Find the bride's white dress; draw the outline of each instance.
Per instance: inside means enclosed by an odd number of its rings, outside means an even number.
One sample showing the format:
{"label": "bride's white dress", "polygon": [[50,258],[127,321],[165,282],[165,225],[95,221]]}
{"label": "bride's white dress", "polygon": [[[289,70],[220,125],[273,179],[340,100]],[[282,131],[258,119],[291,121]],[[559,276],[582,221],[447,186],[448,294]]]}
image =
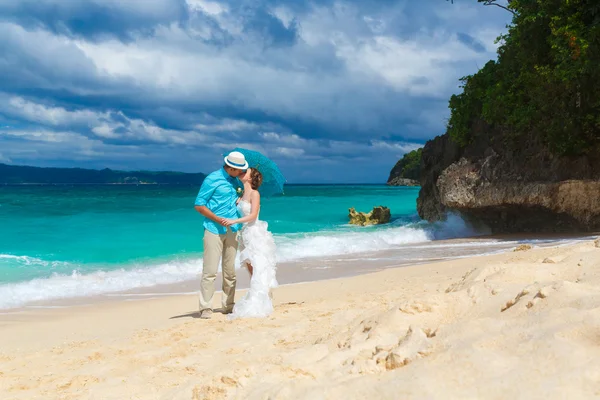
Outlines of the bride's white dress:
{"label": "bride's white dress", "polygon": [[[273,310],[270,289],[278,286],[276,278],[276,246],[272,235],[268,230],[268,223],[257,218],[254,222],[245,223],[238,236],[241,265],[252,264],[253,272],[248,292],[236,303],[229,318],[260,317],[265,317],[271,314]],[[251,204],[245,200],[241,200],[238,205],[238,209],[243,216],[251,214]]]}

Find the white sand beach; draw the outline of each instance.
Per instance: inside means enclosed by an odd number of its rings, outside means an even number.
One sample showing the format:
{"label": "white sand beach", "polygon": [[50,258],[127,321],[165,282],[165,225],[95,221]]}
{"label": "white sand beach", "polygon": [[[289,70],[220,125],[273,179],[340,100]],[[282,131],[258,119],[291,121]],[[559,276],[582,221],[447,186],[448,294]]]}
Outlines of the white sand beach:
{"label": "white sand beach", "polygon": [[539,248],[384,270],[372,274],[283,286],[274,291],[275,313],[267,319],[230,320],[218,313],[210,320],[196,319],[197,297],[191,295],[102,303],[93,306],[30,310],[0,315],[0,399],[416,399],[580,399],[600,397],[600,244],[589,241],[568,246]]}

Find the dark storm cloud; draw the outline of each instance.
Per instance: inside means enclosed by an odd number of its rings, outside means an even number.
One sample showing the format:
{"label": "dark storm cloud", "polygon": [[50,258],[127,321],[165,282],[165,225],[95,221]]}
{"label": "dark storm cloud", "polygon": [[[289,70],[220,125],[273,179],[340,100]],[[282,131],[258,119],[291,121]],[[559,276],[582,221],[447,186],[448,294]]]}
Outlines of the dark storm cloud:
{"label": "dark storm cloud", "polygon": [[[470,3],[387,1],[334,1],[84,0],[80,1],[42,0],[0,1],[0,130],[0,161],[44,165],[81,165],[162,169],[207,170],[220,163],[221,153],[238,144],[261,149],[284,164],[290,180],[382,181],[398,157],[444,131],[448,98],[457,88],[458,78],[474,71],[495,55],[493,41],[507,21],[507,15]],[[352,175],[336,176],[333,170],[352,164]]]}

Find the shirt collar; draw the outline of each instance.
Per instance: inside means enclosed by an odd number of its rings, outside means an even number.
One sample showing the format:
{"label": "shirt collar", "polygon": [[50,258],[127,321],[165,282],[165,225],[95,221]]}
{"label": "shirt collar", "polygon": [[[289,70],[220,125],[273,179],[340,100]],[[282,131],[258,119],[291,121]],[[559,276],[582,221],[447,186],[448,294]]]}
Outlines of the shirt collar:
{"label": "shirt collar", "polygon": [[225,168],[222,168],[221,171],[224,178],[231,182],[232,182],[236,179],[232,177],[226,172]]}
{"label": "shirt collar", "polygon": [[231,183],[239,187],[242,187],[241,181],[237,178],[232,177],[226,172],[224,168],[221,169],[224,178]]}

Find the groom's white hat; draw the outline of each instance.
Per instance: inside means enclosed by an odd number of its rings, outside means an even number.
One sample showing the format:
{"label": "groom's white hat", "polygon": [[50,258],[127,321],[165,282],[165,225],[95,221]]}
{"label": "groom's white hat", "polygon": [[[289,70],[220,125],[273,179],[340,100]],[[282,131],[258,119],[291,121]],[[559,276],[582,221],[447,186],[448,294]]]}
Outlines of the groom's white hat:
{"label": "groom's white hat", "polygon": [[229,153],[224,159],[225,164],[233,168],[238,169],[244,170],[248,169],[248,164],[246,160],[244,155],[241,153],[236,151],[232,151],[234,152]]}

